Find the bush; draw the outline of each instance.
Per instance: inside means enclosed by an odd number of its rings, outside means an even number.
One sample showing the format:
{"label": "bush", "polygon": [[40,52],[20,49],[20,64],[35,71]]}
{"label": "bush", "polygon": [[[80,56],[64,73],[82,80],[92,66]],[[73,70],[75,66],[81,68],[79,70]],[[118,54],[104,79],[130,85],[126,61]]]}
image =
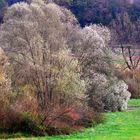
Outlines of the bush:
{"label": "bush", "polygon": [[118,70],[116,71],[116,75],[117,75],[119,79],[123,79],[126,83],[128,85],[128,89],[131,94],[131,98],[140,98],[140,73],[139,75],[140,71],[138,68],[137,70],[136,70],[133,72],[129,70],[126,70],[122,72],[123,71]]}
{"label": "bush", "polygon": [[35,120],[30,114],[24,113],[20,113],[16,112],[13,110],[8,109],[5,113],[6,116],[1,119],[0,124],[0,130],[1,132],[10,133],[10,134],[13,133],[21,132],[25,134],[32,135],[44,135],[45,133],[45,131],[43,127],[40,127],[40,123],[39,125],[38,120]]}
{"label": "bush", "polygon": [[29,115],[31,114],[25,113],[23,113],[19,115],[20,119],[21,120],[16,120],[15,122],[15,119],[12,123],[11,128],[10,127],[8,132],[12,133],[21,132],[27,134],[36,136],[40,135],[41,136],[46,134],[44,126],[41,126],[37,119],[34,119],[33,116]]}
{"label": "bush", "polygon": [[86,113],[82,114],[81,118],[75,123],[78,125],[86,127],[91,127],[103,122],[104,121],[104,117],[103,114],[99,113],[100,112],[93,111],[93,108],[87,108],[89,109],[84,109],[84,112]]}
{"label": "bush", "polygon": [[59,111],[55,112],[55,117],[51,117],[51,119],[55,119],[49,125],[47,124],[48,120],[46,120],[47,135],[48,134],[50,135],[67,134],[65,135],[79,131],[82,131],[83,127],[90,127],[99,123],[103,122],[104,120],[104,118],[102,114],[98,113],[91,108],[84,107],[80,106],[75,106],[67,108],[64,109],[60,108],[59,110],[57,107],[57,110]]}

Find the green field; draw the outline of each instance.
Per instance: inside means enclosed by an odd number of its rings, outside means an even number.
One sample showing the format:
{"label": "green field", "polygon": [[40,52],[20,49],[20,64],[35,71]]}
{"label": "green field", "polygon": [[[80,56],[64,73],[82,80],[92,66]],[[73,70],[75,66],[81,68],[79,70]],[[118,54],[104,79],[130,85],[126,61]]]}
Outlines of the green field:
{"label": "green field", "polygon": [[[48,136],[40,138],[27,138],[27,140],[49,140],[140,140],[140,109],[135,108],[134,110],[124,112],[110,113],[106,113],[105,115],[106,121],[102,124],[100,124],[93,128],[86,129],[81,133],[74,134],[67,136],[60,136],[48,137]],[[129,103],[130,106],[135,106],[140,105],[140,100],[131,100]]]}
{"label": "green field", "polygon": [[129,106],[140,106],[140,99],[132,99],[134,100],[129,100]]}

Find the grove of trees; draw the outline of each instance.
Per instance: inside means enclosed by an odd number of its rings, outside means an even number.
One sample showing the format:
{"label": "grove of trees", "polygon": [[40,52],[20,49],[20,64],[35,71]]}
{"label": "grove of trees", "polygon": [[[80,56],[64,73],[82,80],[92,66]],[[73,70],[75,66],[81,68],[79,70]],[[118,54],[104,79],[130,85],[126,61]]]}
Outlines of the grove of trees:
{"label": "grove of trees", "polygon": [[83,127],[87,127],[102,122],[103,118],[101,112],[108,111],[123,111],[127,109],[127,103],[131,95],[128,91],[128,87],[123,81],[118,79],[115,75],[115,68],[113,62],[113,52],[109,46],[111,39],[111,33],[108,28],[100,25],[89,25],[82,28],[73,14],[68,10],[51,2],[45,2],[42,0],[32,0],[32,2],[20,2],[8,7],[3,18],[3,22],[0,27],[0,98],[1,96],[0,103],[1,107],[0,112],[0,131],[11,133],[22,132],[34,135],[43,135],[47,134],[51,135],[60,134],[68,134],[74,132]]}

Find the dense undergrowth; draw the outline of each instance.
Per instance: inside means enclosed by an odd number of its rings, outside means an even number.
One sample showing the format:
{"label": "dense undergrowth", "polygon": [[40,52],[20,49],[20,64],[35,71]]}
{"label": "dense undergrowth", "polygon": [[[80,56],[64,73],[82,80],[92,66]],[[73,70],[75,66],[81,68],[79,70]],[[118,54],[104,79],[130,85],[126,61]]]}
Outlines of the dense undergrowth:
{"label": "dense undergrowth", "polygon": [[[2,137],[8,138],[9,137],[19,137],[14,139],[14,140],[19,139],[24,139],[25,136],[29,138],[25,138],[25,140],[65,140],[139,140],[140,138],[139,129],[140,131],[140,112],[139,108],[134,110],[122,112],[110,113],[105,113],[106,122],[100,124],[93,128],[88,128],[81,132],[65,136],[59,136],[47,137],[49,136],[41,137],[35,137],[37,138],[31,137],[33,136],[28,137],[28,135],[19,133],[11,135],[1,134],[0,136],[2,140]],[[140,100],[138,98],[137,100],[133,99],[129,101],[129,105],[132,106],[137,106],[140,104]]]}

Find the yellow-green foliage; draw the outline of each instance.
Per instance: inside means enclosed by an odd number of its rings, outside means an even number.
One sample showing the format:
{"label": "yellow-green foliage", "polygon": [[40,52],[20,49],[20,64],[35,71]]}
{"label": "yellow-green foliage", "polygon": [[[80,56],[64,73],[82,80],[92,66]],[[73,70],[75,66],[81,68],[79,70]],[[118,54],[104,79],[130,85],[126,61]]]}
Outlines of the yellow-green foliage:
{"label": "yellow-green foliage", "polygon": [[2,105],[1,108],[4,104],[4,106],[9,103],[9,99],[10,95],[9,92],[10,94],[10,79],[8,77],[6,72],[7,72],[8,59],[7,58],[5,54],[1,48],[0,49],[0,104]]}
{"label": "yellow-green foliage", "polygon": [[55,88],[56,92],[59,93],[65,94],[65,98],[67,95],[68,97],[71,96],[71,99],[76,97],[79,98],[83,97],[83,96],[85,92],[85,84],[84,80],[81,80],[80,67],[77,58],[73,56],[69,49],[65,49],[64,50],[60,50],[56,58],[56,62],[55,65],[52,66],[52,70],[54,75],[58,75],[55,78],[53,83]]}

